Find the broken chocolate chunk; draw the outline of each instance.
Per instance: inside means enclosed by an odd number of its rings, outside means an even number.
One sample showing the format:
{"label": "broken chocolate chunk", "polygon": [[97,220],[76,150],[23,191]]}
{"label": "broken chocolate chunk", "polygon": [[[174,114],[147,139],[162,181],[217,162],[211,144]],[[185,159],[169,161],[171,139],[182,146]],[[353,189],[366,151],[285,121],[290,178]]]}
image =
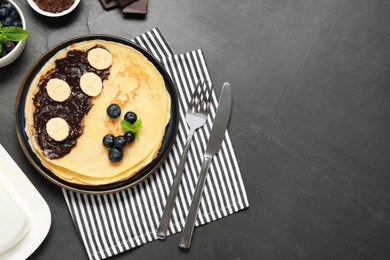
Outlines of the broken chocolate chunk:
{"label": "broken chocolate chunk", "polygon": [[126,14],[147,14],[148,0],[138,0],[134,2],[133,2],[122,9],[122,12]]}
{"label": "broken chocolate chunk", "polygon": [[120,5],[119,4],[116,0],[99,0],[99,1],[104,9],[106,10],[110,10]]}
{"label": "broken chocolate chunk", "polygon": [[137,0],[116,0],[122,8],[123,8],[136,1]]}

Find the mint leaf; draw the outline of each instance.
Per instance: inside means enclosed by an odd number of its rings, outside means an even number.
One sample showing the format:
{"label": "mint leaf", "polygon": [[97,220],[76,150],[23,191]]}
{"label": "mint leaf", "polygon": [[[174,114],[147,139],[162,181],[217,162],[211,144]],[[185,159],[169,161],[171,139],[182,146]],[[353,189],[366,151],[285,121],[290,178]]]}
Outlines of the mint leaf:
{"label": "mint leaf", "polygon": [[27,31],[22,28],[14,26],[10,26],[6,27],[1,27],[0,30],[0,38],[5,41],[10,41],[17,42],[23,40],[27,38],[29,34],[28,31]]}
{"label": "mint leaf", "polygon": [[133,124],[133,127],[137,129],[142,128],[142,121],[143,120],[139,119]]}
{"label": "mint leaf", "polygon": [[137,121],[133,124],[125,120],[122,120],[120,123],[121,126],[124,131],[127,132],[129,131],[134,133],[135,135],[136,140],[139,140],[138,131],[138,129],[142,128],[142,121],[141,119],[137,119]]}
{"label": "mint leaf", "polygon": [[132,130],[131,124],[127,121],[123,120],[120,122],[120,124],[123,130],[127,132],[128,131]]}
{"label": "mint leaf", "polygon": [[7,41],[7,39],[5,35],[1,32],[1,27],[0,29],[0,41],[3,42]]}

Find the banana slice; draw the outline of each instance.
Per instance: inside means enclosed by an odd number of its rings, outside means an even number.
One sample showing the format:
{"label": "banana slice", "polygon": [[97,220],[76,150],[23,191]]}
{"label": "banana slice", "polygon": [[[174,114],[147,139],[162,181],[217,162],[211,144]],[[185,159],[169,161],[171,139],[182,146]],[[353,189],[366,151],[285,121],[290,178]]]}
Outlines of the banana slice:
{"label": "banana slice", "polygon": [[60,79],[54,78],[48,81],[46,88],[48,94],[51,99],[58,102],[62,102],[66,100],[70,97],[71,93],[71,91],[70,87],[66,81]]}
{"label": "banana slice", "polygon": [[54,140],[59,142],[65,140],[69,135],[69,131],[70,129],[68,124],[64,119],[57,117],[49,120],[46,125],[46,130],[49,136]]}
{"label": "banana slice", "polygon": [[80,79],[80,87],[84,93],[90,96],[94,97],[100,94],[102,90],[102,81],[100,77],[94,73],[90,72],[83,74],[81,78]]}
{"label": "banana slice", "polygon": [[88,52],[88,54],[87,58],[90,65],[99,70],[106,69],[110,67],[112,63],[112,56],[110,52],[105,49],[101,48],[94,48]]}

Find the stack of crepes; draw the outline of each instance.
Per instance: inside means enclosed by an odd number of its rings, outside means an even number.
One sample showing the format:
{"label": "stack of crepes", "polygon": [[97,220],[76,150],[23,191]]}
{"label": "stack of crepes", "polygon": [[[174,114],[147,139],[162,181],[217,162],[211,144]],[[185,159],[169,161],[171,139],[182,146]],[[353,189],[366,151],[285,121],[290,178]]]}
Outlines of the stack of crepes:
{"label": "stack of crepes", "polygon": [[[26,132],[32,149],[43,165],[60,178],[68,182],[83,185],[102,185],[128,179],[146,166],[156,157],[161,146],[167,124],[170,118],[170,96],[166,89],[163,78],[157,69],[143,54],[133,48],[116,42],[99,40],[91,40],[71,44],[71,45],[55,54],[42,68],[31,83],[26,99],[25,112]],[[73,49],[85,51],[89,50],[95,46],[101,46],[109,51],[112,56],[112,64],[109,69],[110,73],[107,79],[103,81],[103,88],[100,94],[92,98],[92,106],[82,120],[83,130],[82,134],[77,138],[77,142],[70,152],[61,158],[51,159],[45,156],[45,152],[38,143],[36,138],[37,130],[34,124],[34,112],[36,108],[34,104],[34,96],[40,90],[39,83],[56,68],[55,61],[66,56],[69,51]],[[107,155],[107,148],[102,145],[102,139],[106,134],[123,135],[124,131],[119,125],[125,111],[134,111],[142,121],[142,128],[138,130],[139,139],[124,148],[123,159],[117,163],[110,162]],[[114,119],[107,116],[106,109],[112,103],[119,104],[122,110],[122,116]],[[57,143],[62,146],[62,141]]]}

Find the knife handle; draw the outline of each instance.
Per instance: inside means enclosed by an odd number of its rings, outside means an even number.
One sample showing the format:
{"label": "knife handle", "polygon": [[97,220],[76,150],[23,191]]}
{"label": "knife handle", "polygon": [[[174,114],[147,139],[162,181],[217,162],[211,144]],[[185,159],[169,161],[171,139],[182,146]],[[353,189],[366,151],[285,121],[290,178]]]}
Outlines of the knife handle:
{"label": "knife handle", "polygon": [[199,206],[203,191],[209,167],[213,158],[205,157],[204,158],[196,187],[191,205],[181,237],[179,244],[179,247],[186,249],[190,248],[196,217],[198,212]]}
{"label": "knife handle", "polygon": [[181,158],[180,162],[178,166],[177,171],[172,184],[171,189],[164,208],[163,213],[159,226],[157,230],[157,238],[163,240],[165,239],[169,224],[176,198],[178,192],[182,177],[190,146],[194,133],[195,129],[191,129],[187,139]]}

